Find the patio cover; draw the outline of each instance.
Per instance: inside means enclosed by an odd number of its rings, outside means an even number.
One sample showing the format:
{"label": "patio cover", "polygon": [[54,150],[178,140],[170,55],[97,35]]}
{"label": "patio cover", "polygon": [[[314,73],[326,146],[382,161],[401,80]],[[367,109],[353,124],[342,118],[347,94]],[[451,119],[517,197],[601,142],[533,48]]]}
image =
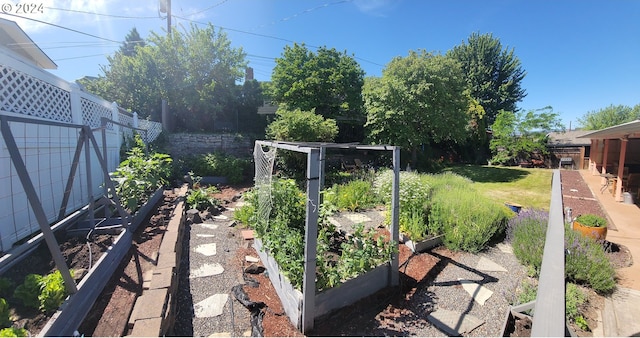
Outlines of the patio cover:
{"label": "patio cover", "polygon": [[[619,202],[623,201],[622,192],[624,187],[628,182],[624,170],[628,140],[640,138],[640,120],[633,121],[591,132],[578,137],[581,138],[590,138],[592,142],[592,152],[597,149],[596,145],[601,141],[605,147],[602,150],[602,160],[600,164],[590,159],[590,170],[594,175],[599,174],[602,176],[607,175],[607,164],[617,162],[617,172],[612,173],[617,176],[617,184],[615,184],[614,199]],[[618,151],[618,158],[614,159],[608,158],[609,144],[610,140],[617,140],[621,140]],[[609,184],[603,176],[603,187]],[[599,165],[602,171],[598,170]]]}
{"label": "patio cover", "polygon": [[586,134],[578,137],[579,138],[602,139],[615,139],[636,138],[640,138],[640,120],[635,120],[633,121],[618,125],[595,131]]}

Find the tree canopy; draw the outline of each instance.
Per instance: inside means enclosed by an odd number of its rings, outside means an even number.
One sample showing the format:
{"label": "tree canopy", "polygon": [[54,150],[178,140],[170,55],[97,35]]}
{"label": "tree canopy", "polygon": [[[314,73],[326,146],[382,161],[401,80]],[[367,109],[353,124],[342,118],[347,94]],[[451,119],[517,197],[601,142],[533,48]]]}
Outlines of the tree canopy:
{"label": "tree canopy", "polygon": [[624,105],[611,105],[605,108],[588,112],[577,120],[584,130],[598,130],[635,120],[640,118],[640,103],[632,108]]}
{"label": "tree canopy", "polygon": [[524,112],[499,111],[492,129],[493,133],[493,137],[490,142],[490,147],[493,154],[492,163],[513,164],[519,161],[528,160],[532,158],[536,153],[542,156],[548,154],[547,146],[547,133],[554,131],[560,131],[565,130],[557,113],[553,112],[552,107],[546,107],[541,109]]}
{"label": "tree canopy", "polygon": [[162,99],[167,100],[177,130],[209,131],[214,129],[214,122],[225,121],[231,130],[237,119],[238,95],[239,91],[235,83],[242,78],[246,66],[245,55],[241,48],[232,48],[226,34],[210,25],[203,28],[191,25],[190,30],[182,32],[176,29],[162,35],[152,32],[149,37],[145,46],[135,48],[135,53],[127,55],[125,47],[114,55],[108,57],[109,65],[101,67],[105,75],[90,83],[83,83],[90,91],[138,112],[143,117],[154,111],[159,113]]}
{"label": "tree canopy", "polygon": [[364,80],[364,72],[354,58],[345,52],[339,52],[333,48],[321,47],[314,53],[308,50],[304,44],[295,44],[291,46],[286,46],[281,57],[276,59],[276,64],[272,74],[271,93],[273,101],[283,105],[292,110],[313,111],[323,117],[335,119],[342,124],[356,124],[361,125],[364,121],[364,115],[362,109],[362,88]]}
{"label": "tree canopy", "polygon": [[503,48],[499,39],[490,34],[472,33],[466,42],[454,47],[447,54],[460,62],[466,80],[470,90],[470,94],[483,107],[486,114],[487,126],[491,126],[500,110],[517,111],[516,104],[526,96],[526,92],[521,86],[521,82],[527,73],[521,68],[521,63],[515,54],[513,48]]}
{"label": "tree canopy", "polygon": [[422,145],[448,141],[459,142],[467,136],[466,131],[469,121],[470,102],[460,65],[456,60],[442,55],[436,55],[422,51],[411,51],[407,57],[396,57],[384,68],[381,78],[366,78],[363,95],[367,112],[367,121],[366,126],[369,139],[376,143],[389,143],[401,146],[412,151],[412,162],[416,161],[418,148]]}

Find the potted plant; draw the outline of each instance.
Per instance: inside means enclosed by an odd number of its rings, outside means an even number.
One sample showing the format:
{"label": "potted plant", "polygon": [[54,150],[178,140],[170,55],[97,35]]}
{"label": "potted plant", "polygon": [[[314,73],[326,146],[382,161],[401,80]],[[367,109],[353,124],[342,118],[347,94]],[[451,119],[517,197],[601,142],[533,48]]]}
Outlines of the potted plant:
{"label": "potted plant", "polygon": [[604,218],[594,214],[585,214],[577,216],[573,223],[573,230],[577,231],[588,237],[590,237],[597,240],[600,239],[604,240],[606,238],[607,230],[607,220]]}

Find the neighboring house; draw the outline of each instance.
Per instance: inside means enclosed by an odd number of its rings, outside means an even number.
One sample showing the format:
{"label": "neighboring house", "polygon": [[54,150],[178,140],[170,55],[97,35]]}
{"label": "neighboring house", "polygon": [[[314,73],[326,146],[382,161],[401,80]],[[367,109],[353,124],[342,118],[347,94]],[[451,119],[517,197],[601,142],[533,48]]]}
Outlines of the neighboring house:
{"label": "neighboring house", "polygon": [[15,22],[0,18],[0,47],[5,53],[10,55],[17,59],[43,69],[57,69],[57,65],[32,41],[29,37]]}
{"label": "neighboring house", "polygon": [[560,160],[564,158],[563,165],[569,164],[565,160],[571,157],[571,167],[575,169],[587,169],[589,166],[589,160],[591,144],[590,140],[586,139],[580,137],[592,131],[578,130],[572,130],[574,131],[558,132],[552,132],[548,134],[548,140],[547,145],[549,152],[550,168],[556,168],[560,166]]}

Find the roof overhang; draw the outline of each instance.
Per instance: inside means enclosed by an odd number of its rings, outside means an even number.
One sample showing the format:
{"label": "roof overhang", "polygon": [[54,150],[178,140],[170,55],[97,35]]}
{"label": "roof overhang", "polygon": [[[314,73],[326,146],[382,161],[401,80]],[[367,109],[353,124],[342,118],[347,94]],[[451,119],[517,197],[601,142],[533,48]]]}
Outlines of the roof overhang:
{"label": "roof overhang", "polygon": [[16,54],[17,54],[25,60],[36,66],[46,69],[57,69],[57,65],[41,50],[19,26],[13,21],[0,18],[0,45]]}
{"label": "roof overhang", "polygon": [[610,127],[596,131],[580,136],[580,138],[603,139],[621,139],[636,138],[640,138],[640,120],[635,120],[630,122]]}

